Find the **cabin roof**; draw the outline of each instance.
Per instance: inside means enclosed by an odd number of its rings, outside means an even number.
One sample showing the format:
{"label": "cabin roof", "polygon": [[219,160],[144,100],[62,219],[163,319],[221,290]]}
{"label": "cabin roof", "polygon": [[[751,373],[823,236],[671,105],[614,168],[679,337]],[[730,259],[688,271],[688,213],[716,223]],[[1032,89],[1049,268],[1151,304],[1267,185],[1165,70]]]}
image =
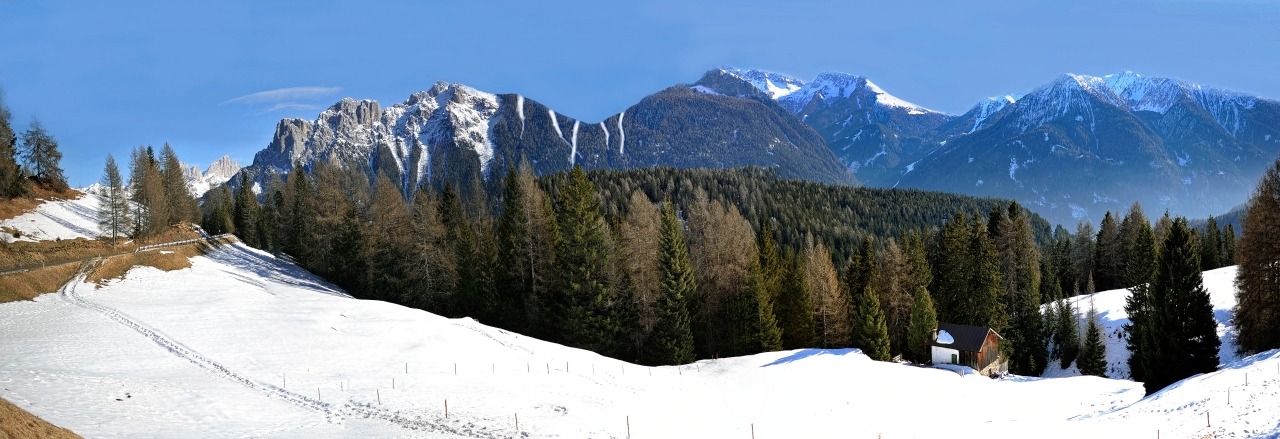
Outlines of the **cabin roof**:
{"label": "cabin roof", "polygon": [[[988,332],[996,332],[990,328],[984,327],[952,324],[939,322],[938,325],[938,330],[945,331],[951,335],[955,342],[945,344],[939,343],[935,340],[930,341],[929,345],[943,347],[963,351],[976,352],[980,352],[987,336]],[[1002,338],[997,332],[996,334],[998,338]]]}

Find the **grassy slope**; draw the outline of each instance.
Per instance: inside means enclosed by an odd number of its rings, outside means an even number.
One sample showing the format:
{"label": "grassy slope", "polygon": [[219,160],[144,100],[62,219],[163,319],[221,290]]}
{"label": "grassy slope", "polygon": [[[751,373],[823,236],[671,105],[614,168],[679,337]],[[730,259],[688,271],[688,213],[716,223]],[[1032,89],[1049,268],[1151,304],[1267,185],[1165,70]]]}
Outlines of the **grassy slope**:
{"label": "grassy slope", "polygon": [[4,399],[0,399],[0,439],[25,439],[48,438],[65,439],[82,437],[69,430],[57,427],[33,415]]}

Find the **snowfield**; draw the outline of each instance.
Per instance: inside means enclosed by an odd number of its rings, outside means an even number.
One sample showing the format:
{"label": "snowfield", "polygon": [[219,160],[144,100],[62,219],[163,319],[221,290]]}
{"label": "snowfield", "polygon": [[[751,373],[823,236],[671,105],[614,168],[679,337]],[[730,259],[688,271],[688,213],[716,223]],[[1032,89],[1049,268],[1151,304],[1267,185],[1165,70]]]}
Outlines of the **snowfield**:
{"label": "snowfield", "polygon": [[57,199],[47,200],[41,204],[33,211],[0,222],[0,229],[12,228],[21,232],[21,238],[16,238],[10,233],[0,233],[0,238],[6,242],[25,241],[33,242],[46,240],[83,238],[94,239],[100,234],[97,219],[100,197],[90,192],[85,192],[79,198],[68,200]]}
{"label": "snowfield", "polygon": [[[33,301],[0,304],[0,396],[51,422],[88,437],[335,437],[628,438],[770,438],[1104,437],[1180,437],[1273,437],[1280,433],[1280,353],[1272,352],[1234,362],[1220,372],[1196,377],[1145,400],[1140,383],[1091,377],[987,379],[967,372],[872,361],[856,350],[801,350],[706,361],[679,367],[642,367],[492,328],[467,319],[449,319],[387,303],[353,299],[320,279],[264,253],[236,244],[193,259],[191,268],[170,272],[140,267],[100,288],[77,281]],[[1212,411],[1212,427],[1205,427],[1205,411]],[[1230,387],[1233,406],[1224,401]]]}

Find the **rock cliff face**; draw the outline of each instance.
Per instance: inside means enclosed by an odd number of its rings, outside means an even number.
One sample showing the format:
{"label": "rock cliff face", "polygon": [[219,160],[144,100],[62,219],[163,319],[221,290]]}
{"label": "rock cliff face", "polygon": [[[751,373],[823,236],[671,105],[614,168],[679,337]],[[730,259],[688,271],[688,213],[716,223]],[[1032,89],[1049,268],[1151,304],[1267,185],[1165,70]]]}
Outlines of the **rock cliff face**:
{"label": "rock cliff face", "polygon": [[228,156],[224,156],[211,164],[205,172],[201,172],[200,167],[182,163],[184,177],[194,197],[200,197],[211,188],[227,182],[241,170],[241,165],[233,160]]}
{"label": "rock cliff face", "polygon": [[[367,170],[370,176],[392,179],[406,194],[423,183],[439,187],[447,182],[469,186],[478,180],[490,186],[510,167],[526,159],[538,173],[558,172],[579,165],[589,169],[661,166],[714,167],[760,166],[777,168],[780,176],[833,183],[856,184],[856,180],[827,148],[819,135],[745,80],[734,77],[716,81],[711,71],[700,83],[674,86],[646,98],[632,107],[598,122],[584,122],[555,112],[540,103],[516,94],[494,95],[462,85],[437,82],[430,90],[413,94],[405,101],[383,109],[376,101],[343,99],[312,120],[286,119],[279,122],[270,145],[255,155],[254,162],[246,171],[259,183],[273,174],[288,173],[296,163],[308,168],[322,160]],[[731,89],[750,94],[720,92]]]}

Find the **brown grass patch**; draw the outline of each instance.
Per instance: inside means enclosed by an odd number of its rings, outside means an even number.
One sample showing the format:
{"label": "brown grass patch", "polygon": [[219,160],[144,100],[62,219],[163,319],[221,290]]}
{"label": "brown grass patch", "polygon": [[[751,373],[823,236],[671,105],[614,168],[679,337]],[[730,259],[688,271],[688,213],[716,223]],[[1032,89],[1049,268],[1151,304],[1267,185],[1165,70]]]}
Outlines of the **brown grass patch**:
{"label": "brown grass patch", "polygon": [[113,247],[110,241],[101,239],[93,240],[79,238],[72,240],[4,243],[0,240],[0,271],[22,268],[30,268],[81,260],[87,258],[99,256],[106,256],[133,252],[138,246],[199,238],[199,234],[192,230],[190,226],[184,224],[173,226],[156,236],[132,242],[122,241]]}
{"label": "brown grass patch", "polygon": [[33,197],[29,198],[23,198],[0,200],[0,221],[10,219],[31,211],[44,202],[56,200],[66,200],[77,199],[87,194],[71,189],[63,191],[55,191],[44,185],[33,185]]}
{"label": "brown grass patch", "polygon": [[92,282],[101,285],[107,280],[121,278],[132,268],[136,266],[150,266],[166,271],[172,271],[191,267],[190,258],[207,253],[211,247],[201,243],[161,248],[135,253],[113,256],[105,259],[102,264],[86,277],[86,282]]}
{"label": "brown grass patch", "polygon": [[0,303],[4,303],[22,300],[30,300],[41,294],[56,292],[61,286],[72,280],[79,267],[79,263],[67,263],[42,269],[38,269],[30,271],[5,275],[0,275]]}
{"label": "brown grass patch", "polygon": [[46,438],[61,439],[81,438],[82,437],[66,429],[55,426],[35,416],[4,399],[0,399],[0,438],[27,439],[42,439]]}

